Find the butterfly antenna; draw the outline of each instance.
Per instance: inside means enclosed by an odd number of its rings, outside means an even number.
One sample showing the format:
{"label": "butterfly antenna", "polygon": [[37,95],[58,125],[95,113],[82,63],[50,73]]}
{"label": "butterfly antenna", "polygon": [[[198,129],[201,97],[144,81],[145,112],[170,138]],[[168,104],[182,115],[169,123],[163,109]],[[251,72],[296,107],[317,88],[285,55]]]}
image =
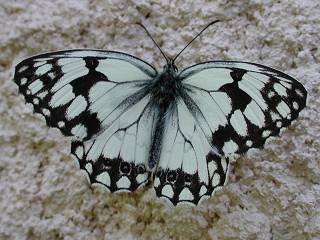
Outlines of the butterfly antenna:
{"label": "butterfly antenna", "polygon": [[220,22],[220,20],[216,20],[212,22],[211,22],[196,35],[182,50],[174,57],[173,62],[174,62],[183,51],[196,39],[209,27],[214,24],[218,22]]}
{"label": "butterfly antenna", "polygon": [[136,24],[143,28],[147,34],[151,39],[153,42],[157,47],[158,48],[165,59],[168,64],[169,62],[169,61],[167,57],[159,46],[155,41],[149,32],[144,25],[139,22],[136,22]]}

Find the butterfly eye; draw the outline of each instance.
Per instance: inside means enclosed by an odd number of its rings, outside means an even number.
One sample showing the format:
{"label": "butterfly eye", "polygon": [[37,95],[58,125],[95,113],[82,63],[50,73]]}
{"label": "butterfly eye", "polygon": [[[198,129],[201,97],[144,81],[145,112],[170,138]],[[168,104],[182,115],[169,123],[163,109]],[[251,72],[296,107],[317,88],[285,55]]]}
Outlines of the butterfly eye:
{"label": "butterfly eye", "polygon": [[126,162],[122,162],[120,165],[120,171],[125,174],[128,174],[130,172],[131,168],[130,164]]}
{"label": "butterfly eye", "polygon": [[177,175],[176,171],[169,171],[167,174],[167,181],[172,182],[176,181]]}

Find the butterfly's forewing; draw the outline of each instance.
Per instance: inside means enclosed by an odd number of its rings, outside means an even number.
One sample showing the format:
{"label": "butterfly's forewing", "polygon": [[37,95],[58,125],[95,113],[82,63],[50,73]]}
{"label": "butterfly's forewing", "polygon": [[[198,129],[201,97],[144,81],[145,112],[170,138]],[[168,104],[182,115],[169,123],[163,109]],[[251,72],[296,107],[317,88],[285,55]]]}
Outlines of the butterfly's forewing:
{"label": "butterfly's forewing", "polygon": [[203,132],[210,141],[212,146],[217,149],[218,153],[225,156],[237,153],[243,153],[252,147],[262,147],[267,139],[271,136],[278,135],[281,128],[286,127],[295,119],[297,118],[299,113],[305,106],[307,93],[304,87],[298,81],[287,75],[279,71],[258,64],[242,62],[224,62],[218,61],[199,64],[188,68],[181,72],[180,78],[187,92],[183,98],[193,116],[194,116]]}
{"label": "butterfly's forewing", "polygon": [[154,185],[157,196],[166,198],[175,205],[183,202],[186,203],[197,204],[203,197],[207,197],[220,188],[226,183],[228,174],[229,164],[228,158],[217,155],[200,127],[182,99],[174,102],[166,117],[165,122],[163,142],[161,150],[160,160],[155,173]]}
{"label": "butterfly's forewing", "polygon": [[153,67],[139,59],[123,53],[97,50],[71,50],[45,54],[33,57],[23,61],[17,65],[14,80],[18,84],[20,93],[24,95],[27,102],[33,104],[35,112],[43,114],[49,126],[59,128],[63,134],[74,137],[72,144],[72,153],[78,160],[81,168],[87,172],[92,183],[96,182],[102,184],[112,191],[123,190],[134,190],[146,182],[149,176],[147,169],[147,164],[153,126],[156,113],[150,105],[148,96],[144,89],[145,84],[153,79],[158,74]]}
{"label": "butterfly's forewing", "polygon": [[44,54],[29,58],[23,61],[17,65],[15,73],[14,80],[19,87],[19,91],[25,96],[26,102],[30,103],[34,106],[34,110],[44,116],[49,126],[59,128],[64,135],[71,136],[87,140],[107,127],[130,105],[140,100],[145,94],[141,91],[143,84],[156,76],[156,71],[153,67],[139,59],[123,53],[97,50],[70,50]]}

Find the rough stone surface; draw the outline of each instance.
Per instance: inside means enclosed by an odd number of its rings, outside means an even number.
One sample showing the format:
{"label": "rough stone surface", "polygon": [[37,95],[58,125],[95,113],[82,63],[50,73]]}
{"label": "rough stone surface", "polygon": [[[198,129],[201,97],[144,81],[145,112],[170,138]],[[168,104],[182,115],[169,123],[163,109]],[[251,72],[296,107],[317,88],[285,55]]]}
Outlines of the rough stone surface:
{"label": "rough stone surface", "polygon": [[[95,0],[40,0],[20,0],[16,1],[0,0],[0,208],[0,239],[226,239],[320,239],[320,73],[320,36],[320,4],[318,0],[266,1],[261,0],[243,1],[197,1]],[[163,201],[156,198],[153,189],[149,187],[134,193],[109,194],[89,186],[69,154],[69,139],[63,138],[58,131],[47,128],[43,119],[37,115],[33,115],[31,107],[25,105],[22,96],[17,95],[17,88],[12,81],[14,64],[27,56],[54,50],[89,47],[125,51],[142,58],[160,68],[164,63],[163,58],[143,31],[132,23],[140,21],[146,25],[154,37],[167,52],[173,55],[187,43],[205,24],[218,18],[224,21],[214,26],[188,48],[178,62],[180,68],[206,60],[241,60],[257,62],[274,67],[300,79],[309,92],[308,105],[295,123],[278,138],[268,143],[264,150],[253,150],[233,163],[229,184],[225,189],[196,207],[187,206],[172,208]]]}

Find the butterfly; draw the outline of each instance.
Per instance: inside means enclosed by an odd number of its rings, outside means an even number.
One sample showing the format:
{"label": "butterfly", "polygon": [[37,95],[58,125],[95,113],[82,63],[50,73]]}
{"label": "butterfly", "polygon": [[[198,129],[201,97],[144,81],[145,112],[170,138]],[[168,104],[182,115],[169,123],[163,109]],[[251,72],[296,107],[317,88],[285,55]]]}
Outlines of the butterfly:
{"label": "butterfly", "polygon": [[307,92],[301,83],[283,72],[255,63],[236,61],[212,61],[200,63],[179,71],[174,61],[188,45],[208,27],[219,21],[214,21],[208,25],[184,48],[173,58],[167,57],[153,39],[145,27],[140,24],[158,47],[166,60],[166,64],[159,73],[153,66],[138,58],[122,52],[88,49],[78,49],[47,53],[28,58],[16,65],[14,79],[27,103],[32,103],[35,112],[43,115],[48,126],[57,128],[66,136],[72,137],[71,152],[79,163],[81,169],[86,172],[91,183],[102,185],[111,192],[134,191],[152,181],[157,196],[167,199],[174,205],[185,203],[198,204],[200,200],[207,198],[226,184],[228,176],[230,157],[247,152],[250,148],[261,148],[269,137],[278,135],[281,129],[289,126],[306,104]]}

